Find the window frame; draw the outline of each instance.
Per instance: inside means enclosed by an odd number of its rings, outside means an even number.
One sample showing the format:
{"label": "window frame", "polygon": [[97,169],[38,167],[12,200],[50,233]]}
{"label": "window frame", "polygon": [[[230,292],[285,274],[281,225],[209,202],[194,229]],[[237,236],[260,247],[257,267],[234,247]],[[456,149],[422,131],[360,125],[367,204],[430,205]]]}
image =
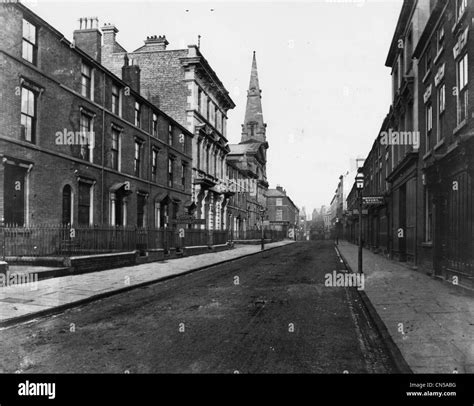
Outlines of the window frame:
{"label": "window frame", "polygon": [[142,170],[141,171],[142,159],[143,145],[144,141],[138,138],[135,138],[134,143],[134,158],[133,162],[134,176],[139,177],[141,176]]}
{"label": "window frame", "polygon": [[[111,163],[111,168],[115,170],[120,171],[121,169],[121,132],[118,128],[112,127],[111,134],[111,158],[112,156]],[[116,135],[116,140],[114,140],[114,135]],[[116,143],[116,148],[114,148],[114,143]]]}
{"label": "window frame", "polygon": [[437,49],[437,53],[441,52],[441,51],[444,47],[445,30],[444,25],[445,24],[441,23],[436,31],[436,39]]}
{"label": "window frame", "polygon": [[[37,111],[38,93],[30,87],[22,83],[21,88],[20,101],[20,124],[21,136],[22,140],[28,142],[32,144],[36,144],[37,116]],[[25,113],[23,110],[23,106],[24,104],[23,99],[24,91],[32,94],[33,107],[32,116],[29,110],[29,105],[27,108]],[[30,139],[27,139],[26,133],[27,133],[23,124],[23,117],[31,120],[31,130]],[[29,97],[26,103],[29,104]]]}
{"label": "window frame", "polygon": [[[94,142],[91,143],[91,138],[93,142],[94,132],[94,114],[89,113],[85,110],[81,109],[79,120],[80,120],[79,125],[79,131],[81,134],[81,141],[83,136],[82,134],[89,134],[89,138],[85,135],[87,140],[87,144],[80,144],[80,158],[91,163],[93,163]],[[83,124],[83,118],[87,119],[89,124],[85,133],[82,131],[84,127]],[[84,158],[84,154],[88,156]]]}
{"label": "window frame", "polygon": [[214,154],[213,163],[213,176],[217,178],[218,177],[217,170],[218,165],[217,164],[218,156],[218,152],[219,151],[215,150],[213,156]]}
{"label": "window frame", "polygon": [[205,155],[206,164],[206,168],[205,172],[208,174],[209,174],[210,168],[210,151],[211,145],[209,144],[204,148],[206,148]]}
{"label": "window frame", "polygon": [[182,161],[181,164],[181,185],[183,188],[184,190],[186,187],[186,178],[187,168],[188,166],[187,162]]}
{"label": "window frame", "polygon": [[197,97],[198,101],[197,105],[197,109],[200,114],[202,114],[202,96],[203,92],[201,88],[199,87],[198,86]]}
{"label": "window frame", "polygon": [[413,61],[412,57],[413,53],[413,29],[411,26],[406,37],[406,45],[404,50],[405,52],[404,61],[405,65],[404,68],[405,74],[408,74],[413,65]]}
{"label": "window frame", "polygon": [[167,185],[170,189],[171,188],[173,187],[174,177],[174,164],[176,157],[172,155],[168,155],[167,170]]}
{"label": "window frame", "polygon": [[467,119],[468,107],[468,82],[469,78],[468,65],[468,53],[466,52],[459,59],[456,63],[457,97],[457,123],[458,125]]}
{"label": "window frame", "polygon": [[152,116],[152,136],[158,138],[158,115],[155,113],[153,113]]}
{"label": "window frame", "polygon": [[151,166],[152,172],[151,170],[152,176],[152,181],[156,182],[157,181],[158,169],[159,150],[157,147],[153,147],[152,150],[152,159]]}
{"label": "window frame", "polygon": [[[38,26],[27,19],[28,18],[23,17],[22,22],[22,58],[33,65],[37,66],[38,58]],[[25,37],[25,23],[27,23],[30,27],[34,27],[35,32],[34,33],[34,42],[32,42],[31,36]],[[31,61],[28,56],[28,54],[25,58],[25,44],[31,47]]]}
{"label": "window frame", "polygon": [[[121,90],[120,86],[115,83],[113,83],[111,89],[111,109],[112,113],[113,113],[120,117],[122,109],[121,108]],[[114,89],[116,89],[116,92],[114,92]],[[113,102],[116,100],[116,103]]]}
{"label": "window frame", "polygon": [[431,70],[433,63],[433,57],[432,53],[431,42],[429,42],[427,46],[426,54],[424,60],[424,74],[427,75]]}
{"label": "window frame", "polygon": [[[81,95],[86,98],[93,100],[93,67],[87,63],[83,61],[81,63]],[[88,71],[88,73],[86,73],[86,68]]]}
{"label": "window frame", "polygon": [[457,0],[456,3],[456,19],[458,20],[464,15],[465,11],[467,8],[467,0]]}
{"label": "window frame", "polygon": [[137,128],[141,128],[142,110],[142,105],[139,101],[135,101],[134,110],[134,124]]}
{"label": "window frame", "polygon": [[441,141],[444,137],[442,129],[444,122],[445,113],[446,107],[446,87],[444,82],[440,84],[440,85],[437,91],[437,108],[437,143]]}
{"label": "window frame", "polygon": [[174,141],[173,132],[173,126],[174,125],[170,124],[168,126],[168,144],[169,146],[173,146]]}
{"label": "window frame", "polygon": [[433,110],[433,106],[431,100],[426,103],[425,108],[425,131],[426,149],[425,147],[426,152],[428,152],[432,149],[431,140],[433,124],[433,115],[432,117]]}

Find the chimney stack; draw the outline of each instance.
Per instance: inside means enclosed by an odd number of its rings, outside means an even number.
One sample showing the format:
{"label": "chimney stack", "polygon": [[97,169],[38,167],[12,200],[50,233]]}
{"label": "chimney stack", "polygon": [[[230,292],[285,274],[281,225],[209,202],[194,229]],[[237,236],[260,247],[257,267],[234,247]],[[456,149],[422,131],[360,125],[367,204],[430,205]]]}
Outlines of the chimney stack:
{"label": "chimney stack", "polygon": [[150,36],[144,41],[145,45],[144,51],[164,51],[169,43],[167,40],[165,35],[159,35],[161,36],[153,35],[155,36]]}
{"label": "chimney stack", "polygon": [[74,44],[79,48],[86,53],[91,57],[100,63],[101,61],[101,49],[102,35],[98,27],[99,22],[97,17],[85,17],[79,19],[79,29],[74,31],[73,34]]}
{"label": "chimney stack", "polygon": [[122,69],[122,80],[128,84],[132,89],[139,93],[140,93],[140,69],[138,65],[134,64],[133,58],[130,65],[129,60],[126,55],[124,59],[125,63]]}
{"label": "chimney stack", "polygon": [[104,46],[110,46],[114,47],[116,42],[116,35],[119,31],[114,24],[107,23],[103,25],[101,29],[103,34],[103,40]]}

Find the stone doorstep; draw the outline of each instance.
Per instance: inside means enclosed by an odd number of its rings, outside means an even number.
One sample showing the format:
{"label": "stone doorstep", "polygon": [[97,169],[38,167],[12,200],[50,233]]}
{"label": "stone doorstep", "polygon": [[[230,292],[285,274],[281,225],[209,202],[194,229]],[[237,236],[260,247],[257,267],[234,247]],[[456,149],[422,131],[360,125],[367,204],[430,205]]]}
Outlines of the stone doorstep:
{"label": "stone doorstep", "polygon": [[[242,240],[238,239],[235,239],[231,241],[235,244],[248,245],[256,245],[261,244],[261,239]],[[273,241],[270,239],[266,239],[265,238],[264,243],[267,244],[274,242],[279,242],[277,241]]]}
{"label": "stone doorstep", "polygon": [[[20,271],[12,270],[12,267],[9,268],[10,275],[15,274],[23,275],[30,274],[37,275],[37,279],[38,281],[57,277],[62,276],[70,275],[73,273],[73,269],[68,267],[49,268],[36,270],[34,266],[29,266],[26,270]],[[7,272],[1,272],[0,270],[0,274],[8,275]]]}
{"label": "stone doorstep", "polygon": [[8,263],[12,265],[34,266],[57,267],[61,267],[66,266],[64,262],[67,259],[64,257],[52,257],[44,256],[46,257],[30,256],[7,256],[5,260]]}
{"label": "stone doorstep", "polygon": [[117,257],[133,255],[136,255],[138,251],[134,250],[135,251],[131,251],[112,253],[101,254],[91,255],[78,256],[68,257],[71,262],[75,260],[84,260],[100,258]]}

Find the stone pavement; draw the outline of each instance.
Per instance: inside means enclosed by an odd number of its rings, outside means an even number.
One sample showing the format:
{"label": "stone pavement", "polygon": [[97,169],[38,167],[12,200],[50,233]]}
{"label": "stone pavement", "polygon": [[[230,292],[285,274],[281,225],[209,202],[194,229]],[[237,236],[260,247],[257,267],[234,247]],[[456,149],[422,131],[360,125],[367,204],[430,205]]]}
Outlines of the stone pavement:
{"label": "stone pavement", "polygon": [[[365,281],[365,292],[406,361],[414,373],[474,373],[474,297],[449,284],[442,282],[364,249],[363,254],[363,269]],[[341,240],[338,247],[341,254],[355,273],[357,270],[357,246]]]}
{"label": "stone pavement", "polygon": [[[260,245],[236,245],[233,249],[158,262],[144,264],[84,274],[66,276],[36,281],[30,280],[16,286],[0,286],[0,326],[27,320],[63,309],[94,300],[134,286],[141,285],[223,262],[253,254],[261,251]],[[293,243],[292,239],[283,241],[265,244],[265,250]]]}

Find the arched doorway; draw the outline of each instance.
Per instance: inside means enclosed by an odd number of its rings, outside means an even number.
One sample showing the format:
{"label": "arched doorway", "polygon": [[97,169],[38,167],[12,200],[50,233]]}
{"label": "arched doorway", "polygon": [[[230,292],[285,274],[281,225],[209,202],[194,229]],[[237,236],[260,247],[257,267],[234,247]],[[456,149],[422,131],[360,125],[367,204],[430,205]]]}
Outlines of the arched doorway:
{"label": "arched doorway", "polygon": [[161,227],[166,228],[170,227],[170,207],[171,199],[167,195],[160,203],[160,223]]}
{"label": "arched doorway", "polygon": [[131,193],[130,186],[128,182],[116,184],[110,188],[110,224],[113,226],[127,226],[127,211],[128,197]]}
{"label": "arched doorway", "polygon": [[119,188],[115,193],[115,202],[114,200],[115,208],[115,225],[120,226],[125,226],[126,224],[126,212],[125,201],[126,197],[128,194],[124,189],[124,187]]}

